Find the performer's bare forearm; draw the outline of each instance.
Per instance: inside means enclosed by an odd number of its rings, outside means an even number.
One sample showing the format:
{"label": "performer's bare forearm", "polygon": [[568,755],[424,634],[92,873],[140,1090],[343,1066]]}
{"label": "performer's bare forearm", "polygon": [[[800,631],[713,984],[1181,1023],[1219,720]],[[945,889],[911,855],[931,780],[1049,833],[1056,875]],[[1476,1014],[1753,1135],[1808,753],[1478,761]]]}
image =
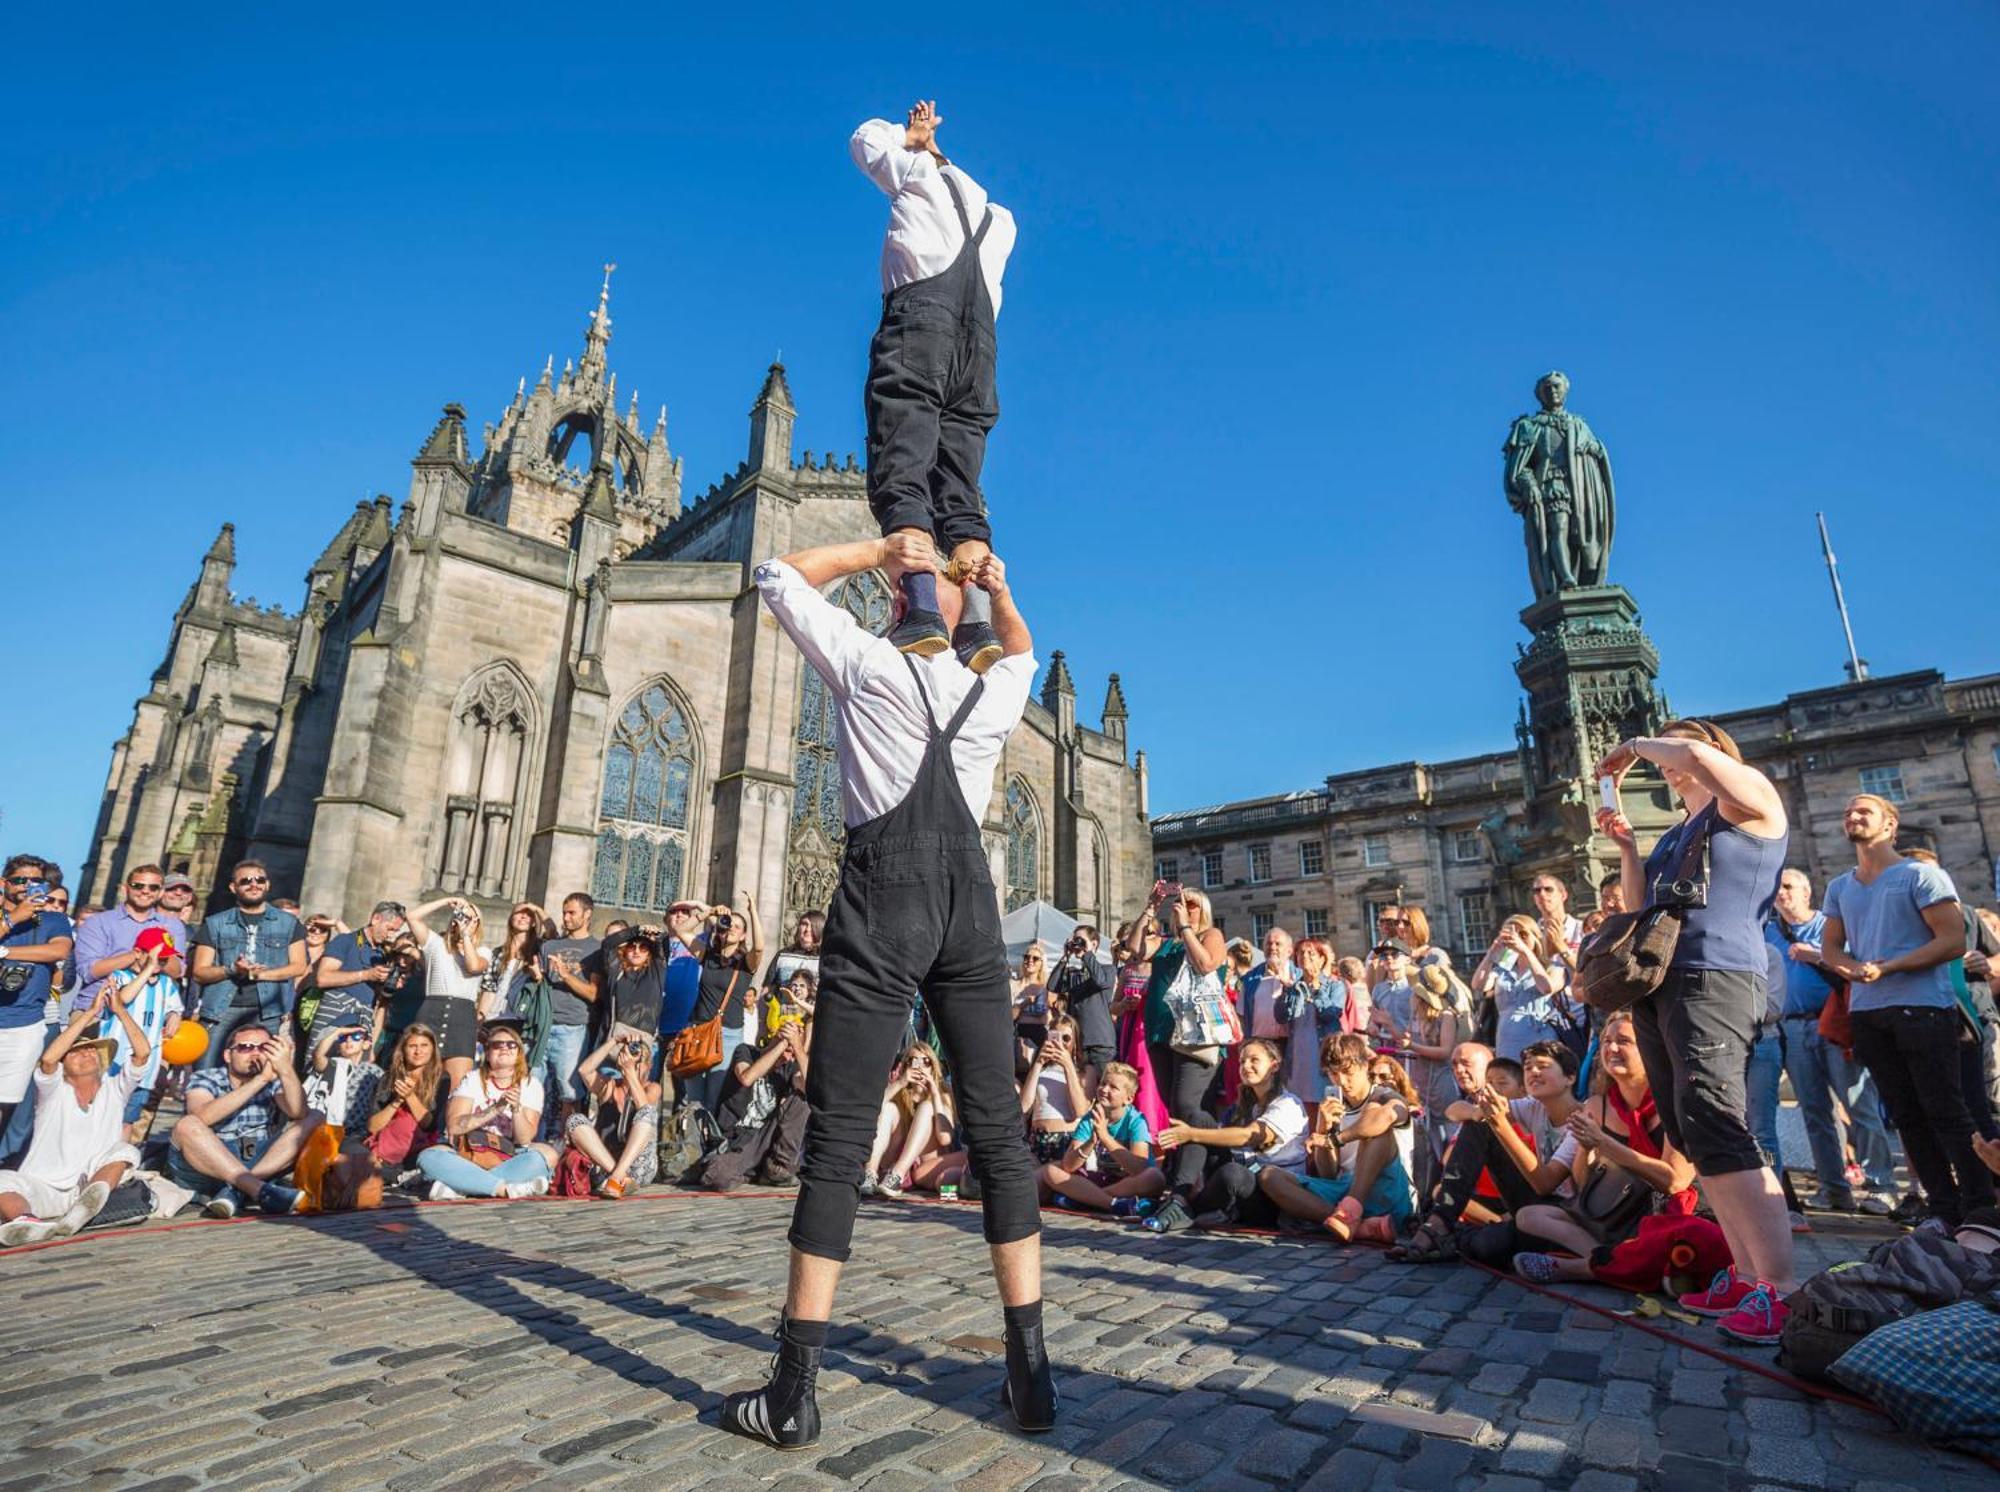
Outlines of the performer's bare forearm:
{"label": "performer's bare forearm", "polygon": [[869,540],[819,546],[783,556],[780,561],[797,571],[808,584],[818,588],[843,577],[884,566],[885,540]]}
{"label": "performer's bare forearm", "polygon": [[1014,602],[1010,589],[993,598],[992,623],[1005,657],[1032,653],[1033,644],[1028,626]]}

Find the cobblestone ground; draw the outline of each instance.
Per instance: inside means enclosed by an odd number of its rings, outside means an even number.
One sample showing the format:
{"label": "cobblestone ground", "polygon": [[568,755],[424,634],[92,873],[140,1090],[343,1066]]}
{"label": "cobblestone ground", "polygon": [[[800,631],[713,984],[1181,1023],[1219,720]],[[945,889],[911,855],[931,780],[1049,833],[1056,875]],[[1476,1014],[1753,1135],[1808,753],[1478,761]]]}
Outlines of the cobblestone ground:
{"label": "cobblestone ground", "polygon": [[[1922,1447],[1861,1410],[1805,1399],[1764,1378],[1467,1268],[1416,1268],[1314,1242],[1148,1235],[1053,1214],[1045,1238],[1049,1337],[1066,1397],[1062,1424],[1045,1437],[1018,1435],[996,1405],[999,1312],[990,1295],[976,1208],[872,1203],[864,1212],[821,1393],[826,1435],[810,1452],[783,1456],[713,1428],[719,1393],[762,1380],[785,1262],[786,1193],[735,1200],[655,1193],[629,1201],[441,1205],[321,1219],[259,1220],[87,1235],[79,1242],[0,1258],[6,1305],[0,1362],[0,1490],[82,1487],[695,1488],[1072,1489],[1161,1486],[1225,1489],[1530,1488],[1909,1487],[1956,1492],[1996,1485],[1979,1463]],[[1811,1244],[1817,1262],[1854,1251],[1869,1235],[1821,1231]]]}

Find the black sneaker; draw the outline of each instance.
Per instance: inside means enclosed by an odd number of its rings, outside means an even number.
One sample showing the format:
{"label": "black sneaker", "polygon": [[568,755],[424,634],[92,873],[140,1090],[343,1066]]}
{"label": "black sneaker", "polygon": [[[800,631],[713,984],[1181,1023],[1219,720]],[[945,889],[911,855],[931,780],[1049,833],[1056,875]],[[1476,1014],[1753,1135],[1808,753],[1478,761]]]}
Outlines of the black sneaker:
{"label": "black sneaker", "polygon": [[945,629],[941,615],[935,611],[912,610],[906,613],[896,624],[888,635],[889,640],[899,651],[926,657],[942,652],[951,645],[951,640]]}
{"label": "black sneaker", "polygon": [[989,621],[961,621],[951,634],[951,644],[959,661],[974,674],[983,674],[1003,655],[1003,649]]}
{"label": "black sneaker", "polygon": [[819,1438],[820,1420],[815,1391],[823,1350],[788,1340],[781,1325],[779,1346],[770,1382],[762,1389],[726,1396],[720,1412],[720,1425],[727,1431],[764,1442],[785,1452],[807,1449]]}
{"label": "black sneaker", "polygon": [[1152,1216],[1142,1219],[1141,1226],[1150,1232],[1159,1233],[1168,1233],[1185,1230],[1193,1225],[1193,1219],[1182,1200],[1176,1197],[1163,1204]]}

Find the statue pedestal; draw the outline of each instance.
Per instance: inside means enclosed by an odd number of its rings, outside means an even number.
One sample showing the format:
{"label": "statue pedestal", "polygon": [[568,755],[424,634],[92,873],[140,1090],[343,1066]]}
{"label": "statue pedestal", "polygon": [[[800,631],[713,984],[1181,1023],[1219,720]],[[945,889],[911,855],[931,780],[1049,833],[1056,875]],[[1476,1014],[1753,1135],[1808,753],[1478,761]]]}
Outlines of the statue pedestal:
{"label": "statue pedestal", "polygon": [[[1597,761],[1621,739],[1653,733],[1666,716],[1666,703],[1657,686],[1659,652],[1642,627],[1636,602],[1621,586],[1601,586],[1570,589],[1539,600],[1519,614],[1533,641],[1520,647],[1515,670],[1528,699],[1520,732],[1528,798],[1528,820],[1522,882],[1546,869],[1570,882],[1574,906],[1593,905],[1596,879],[1619,862],[1615,847],[1595,831],[1594,817],[1599,801],[1591,772]],[[1656,774],[1633,773],[1626,781],[1623,806],[1644,840],[1670,820],[1665,791]]]}

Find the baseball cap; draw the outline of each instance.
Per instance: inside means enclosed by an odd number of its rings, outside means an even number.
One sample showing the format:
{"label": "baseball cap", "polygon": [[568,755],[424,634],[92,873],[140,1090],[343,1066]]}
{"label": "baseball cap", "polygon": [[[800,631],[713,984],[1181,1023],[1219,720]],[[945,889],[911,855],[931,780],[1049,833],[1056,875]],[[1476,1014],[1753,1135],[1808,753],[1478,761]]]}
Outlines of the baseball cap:
{"label": "baseball cap", "polygon": [[135,939],[134,947],[141,952],[154,951],[161,960],[180,956],[180,951],[175,944],[172,935],[166,928],[159,926],[148,926],[140,930]]}
{"label": "baseball cap", "polygon": [[1413,953],[1408,943],[1400,939],[1390,939],[1376,944],[1372,951],[1378,953],[1390,952],[1409,956]]}
{"label": "baseball cap", "polygon": [[169,873],[163,877],[163,889],[174,889],[179,888],[194,889],[194,884],[189,876],[184,873]]}

